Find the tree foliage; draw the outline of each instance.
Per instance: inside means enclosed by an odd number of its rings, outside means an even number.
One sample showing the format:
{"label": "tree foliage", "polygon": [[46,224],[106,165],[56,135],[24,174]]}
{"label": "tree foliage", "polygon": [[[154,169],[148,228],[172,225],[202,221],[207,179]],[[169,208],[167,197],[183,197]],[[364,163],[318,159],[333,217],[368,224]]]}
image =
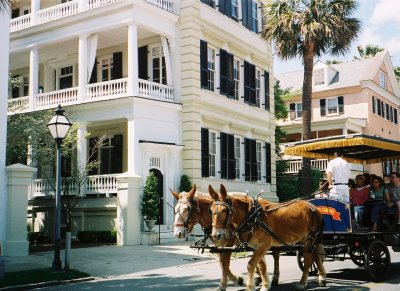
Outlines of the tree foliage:
{"label": "tree foliage", "polygon": [[357,46],[357,49],[359,53],[360,57],[353,57],[356,59],[364,59],[373,57],[379,52],[383,51],[385,49],[378,46],[379,45],[367,44],[364,49],[364,47],[362,46]]}
{"label": "tree foliage", "polygon": [[189,192],[191,190],[192,186],[190,179],[187,175],[183,174],[180,179],[179,192]]}
{"label": "tree foliage", "polygon": [[141,205],[141,210],[142,214],[144,217],[144,219],[148,220],[157,219],[159,215],[159,201],[158,190],[158,180],[156,176],[152,173],[150,172],[146,179],[142,198]]}

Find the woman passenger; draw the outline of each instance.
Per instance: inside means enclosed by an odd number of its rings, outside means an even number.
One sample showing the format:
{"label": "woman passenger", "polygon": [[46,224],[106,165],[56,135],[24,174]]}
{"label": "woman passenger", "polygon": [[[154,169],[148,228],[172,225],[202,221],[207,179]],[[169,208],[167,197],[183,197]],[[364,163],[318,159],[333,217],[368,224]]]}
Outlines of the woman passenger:
{"label": "woman passenger", "polygon": [[382,178],[378,176],[376,176],[371,180],[370,195],[371,203],[370,201],[371,209],[371,222],[373,223],[371,231],[376,231],[377,229],[377,225],[379,216],[379,212],[384,209],[385,209],[386,206],[385,201],[390,201],[389,192],[384,186],[384,182]]}
{"label": "woman passenger", "polygon": [[361,224],[363,220],[363,216],[365,209],[364,203],[368,200],[369,196],[369,190],[368,188],[364,186],[364,179],[363,175],[357,175],[355,179],[356,183],[356,187],[350,189],[350,200],[354,206],[355,219],[356,223]]}

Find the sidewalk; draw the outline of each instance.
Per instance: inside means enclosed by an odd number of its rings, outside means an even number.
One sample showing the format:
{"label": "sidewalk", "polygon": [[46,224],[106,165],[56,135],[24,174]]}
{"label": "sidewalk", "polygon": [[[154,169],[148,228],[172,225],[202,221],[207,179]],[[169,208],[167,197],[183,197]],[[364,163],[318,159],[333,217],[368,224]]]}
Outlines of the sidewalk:
{"label": "sidewalk", "polygon": [[[70,259],[71,269],[76,269],[80,271],[89,273],[91,276],[105,278],[160,268],[175,266],[179,266],[196,262],[206,262],[212,260],[217,260],[217,255],[212,255],[206,251],[202,254],[196,250],[191,249],[189,246],[191,242],[181,241],[183,242],[167,244],[148,246],[143,245],[133,246],[101,246],[88,248],[72,249]],[[54,252],[47,252],[35,253],[25,257],[5,257],[5,268],[6,272],[10,272],[35,269],[40,268],[51,268]],[[61,252],[61,259],[64,265],[64,249]]]}

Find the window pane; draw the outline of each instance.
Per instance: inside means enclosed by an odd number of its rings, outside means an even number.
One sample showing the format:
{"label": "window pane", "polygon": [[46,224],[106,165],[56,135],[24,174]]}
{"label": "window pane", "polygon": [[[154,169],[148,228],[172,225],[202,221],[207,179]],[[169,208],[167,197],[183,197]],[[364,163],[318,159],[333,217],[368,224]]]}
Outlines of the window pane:
{"label": "window pane", "polygon": [[338,113],[338,102],[337,98],[333,98],[335,99],[327,99],[328,110],[328,114],[331,114]]}

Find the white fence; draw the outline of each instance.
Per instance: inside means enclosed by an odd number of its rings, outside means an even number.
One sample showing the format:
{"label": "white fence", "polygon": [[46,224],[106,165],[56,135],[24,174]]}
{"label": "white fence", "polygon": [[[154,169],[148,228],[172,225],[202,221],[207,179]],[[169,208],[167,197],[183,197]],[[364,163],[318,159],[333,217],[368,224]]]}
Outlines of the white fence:
{"label": "white fence", "polygon": [[[296,160],[292,161],[287,161],[288,167],[286,171],[285,172],[290,174],[294,173],[298,173],[300,169],[301,171],[302,165],[302,161],[300,160]],[[317,160],[311,160],[311,167],[318,170],[323,171],[325,171],[328,163],[328,160],[326,159],[319,159]]]}
{"label": "white fence", "polygon": [[139,79],[139,96],[144,97],[151,99],[172,102],[174,101],[174,88],[170,86],[165,85],[141,79]]}
{"label": "white fence", "polygon": [[88,85],[86,86],[87,90],[87,99],[89,100],[110,99],[120,97],[127,96],[127,78],[123,79],[120,79]]}
{"label": "white fence", "polygon": [[151,4],[168,11],[171,12],[173,11],[173,0],[146,0],[146,2]]}

